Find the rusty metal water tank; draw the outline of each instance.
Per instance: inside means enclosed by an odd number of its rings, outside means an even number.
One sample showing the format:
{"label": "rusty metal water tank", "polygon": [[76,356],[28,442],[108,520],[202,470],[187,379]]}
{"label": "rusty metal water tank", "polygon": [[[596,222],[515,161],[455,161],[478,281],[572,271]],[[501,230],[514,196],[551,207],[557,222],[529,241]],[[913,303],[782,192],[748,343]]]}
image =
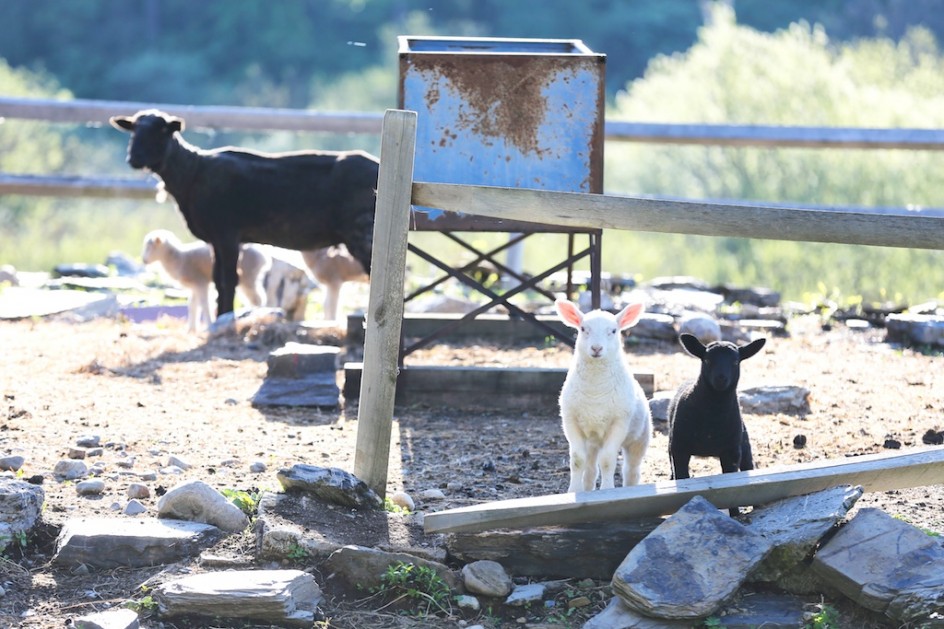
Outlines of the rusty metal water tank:
{"label": "rusty metal water tank", "polygon": [[414,176],[417,181],[520,187],[572,192],[602,193],[603,181],[605,55],[592,52],[580,40],[422,37],[399,36],[399,108],[416,111],[418,124]]}

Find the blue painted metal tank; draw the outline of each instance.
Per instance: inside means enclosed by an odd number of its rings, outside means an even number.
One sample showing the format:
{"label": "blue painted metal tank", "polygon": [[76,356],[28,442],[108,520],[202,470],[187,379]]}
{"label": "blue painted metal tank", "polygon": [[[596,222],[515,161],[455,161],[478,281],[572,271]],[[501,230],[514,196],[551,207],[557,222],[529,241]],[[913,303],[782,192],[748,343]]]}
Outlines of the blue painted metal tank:
{"label": "blue painted metal tank", "polygon": [[418,112],[418,122],[414,177],[421,181],[532,188],[568,192],[600,193],[603,189],[605,55],[592,52],[579,40],[510,39],[500,38],[449,38],[400,36],[399,41],[399,107]]}

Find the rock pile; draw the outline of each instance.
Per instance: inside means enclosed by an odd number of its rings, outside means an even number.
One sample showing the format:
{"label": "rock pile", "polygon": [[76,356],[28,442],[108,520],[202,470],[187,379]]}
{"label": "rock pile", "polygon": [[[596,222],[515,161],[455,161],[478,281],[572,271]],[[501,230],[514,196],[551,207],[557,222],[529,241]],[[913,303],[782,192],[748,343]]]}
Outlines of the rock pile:
{"label": "rock pile", "polygon": [[[712,617],[718,626],[803,626],[804,604],[824,593],[845,597],[900,624],[944,628],[944,546],[938,538],[874,509],[863,509],[846,521],[863,489],[846,485],[760,507],[735,520],[697,496],[673,515],[653,521],[634,539],[613,537],[605,544],[584,529],[579,561],[565,555],[542,567],[553,580],[534,580],[534,556],[548,557],[574,541],[555,529],[474,534],[480,540],[491,535],[518,535],[530,539],[520,552],[499,562],[489,557],[488,544],[468,545],[469,534],[424,535],[421,514],[383,511],[380,499],[356,477],[338,469],[300,465],[277,472],[284,492],[271,492],[262,497],[256,522],[257,558],[237,571],[207,551],[228,534],[238,534],[250,525],[245,515],[212,487],[199,481],[184,482],[166,493],[158,504],[158,517],[70,519],[60,532],[53,561],[71,572],[161,565],[201,558],[201,570],[162,582],[153,592],[154,609],[160,618],[189,617],[251,620],[286,627],[312,626],[323,600],[322,587],[374,592],[392,565],[410,564],[434,571],[453,593],[460,614],[474,614],[486,606],[511,610],[547,604],[567,583],[609,559],[620,562],[608,577],[613,595],[608,607],[585,623],[585,628],[690,627]],[[0,480],[0,539],[9,543],[38,522],[44,493],[40,487],[13,478]],[[136,627],[139,617],[128,609],[119,608],[74,619],[76,627]],[[780,593],[748,599],[753,605],[736,602],[738,594],[752,587]],[[310,572],[282,566],[302,558],[326,578],[320,584]],[[462,565],[458,570],[446,564],[448,556]],[[591,604],[574,596],[572,607]]]}

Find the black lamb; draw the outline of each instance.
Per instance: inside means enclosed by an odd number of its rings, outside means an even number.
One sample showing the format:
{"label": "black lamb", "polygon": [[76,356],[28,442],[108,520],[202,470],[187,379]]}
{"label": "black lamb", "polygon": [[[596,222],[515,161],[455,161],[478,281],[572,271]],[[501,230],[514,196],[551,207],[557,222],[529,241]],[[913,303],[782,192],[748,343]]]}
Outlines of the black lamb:
{"label": "black lamb", "polygon": [[143,110],[131,117],[117,116],[109,120],[115,128],[132,133],[127,160],[133,168],[150,170],[161,178],[166,191],[174,197],[189,229],[195,237],[210,243],[214,250],[213,278],[218,294],[217,316],[233,311],[234,292],[238,282],[237,263],[241,243],[264,243],[297,250],[309,250],[343,243],[367,271],[370,267],[379,159],[363,151],[304,151],[268,154],[232,147],[204,150],[187,143],[180,134],[184,129],[184,120],[157,110]]}
{"label": "black lamb", "polygon": [[[705,346],[692,334],[682,334],[679,341],[689,354],[701,360],[701,369],[698,378],[681,386],[669,406],[669,452],[673,478],[677,480],[690,478],[689,464],[692,456],[720,458],[722,473],[754,469],[752,453],[748,433],[742,419],[736,391],[740,375],[740,363],[756,354],[767,343],[765,338],[758,339],[741,348],[730,342],[713,342]],[[738,508],[730,508],[731,515],[738,515]]]}

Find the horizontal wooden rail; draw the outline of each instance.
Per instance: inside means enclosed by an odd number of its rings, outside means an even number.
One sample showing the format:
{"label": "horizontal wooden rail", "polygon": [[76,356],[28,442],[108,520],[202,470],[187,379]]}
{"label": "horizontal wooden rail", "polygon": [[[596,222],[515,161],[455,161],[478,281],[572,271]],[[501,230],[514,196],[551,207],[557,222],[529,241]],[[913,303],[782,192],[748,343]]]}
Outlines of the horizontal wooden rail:
{"label": "horizontal wooden rail", "polygon": [[183,117],[190,128],[261,130],[282,130],[317,132],[380,134],[383,118],[382,114],[367,112],[322,112],[310,110],[216,106],[201,106],[118,101],[29,99],[23,98],[0,97],[0,118],[15,118],[64,123],[106,125],[112,115],[132,115],[139,110],[155,108]]}
{"label": "horizontal wooden rail", "polygon": [[[0,118],[15,118],[67,123],[102,125],[114,114],[130,115],[141,109],[158,108],[183,117],[193,128],[212,128],[307,131],[376,134],[381,133],[383,114],[371,112],[327,112],[293,109],[205,106],[117,101],[35,99],[0,96]],[[884,149],[944,150],[944,130],[907,128],[881,129],[872,128],[658,123],[647,123],[616,120],[605,120],[605,137],[609,140],[652,143],[730,146]]]}
{"label": "horizontal wooden rail", "polygon": [[413,182],[412,201],[415,205],[496,218],[586,229],[608,228],[626,230],[718,236],[933,249],[944,249],[944,218],[936,216],[843,212],[775,207],[662,200],[658,199],[544,191],[527,189]]}
{"label": "horizontal wooden rail", "polygon": [[151,178],[144,179],[87,177],[16,175],[0,173],[0,195],[5,194],[40,196],[75,197],[155,199],[157,179]]}
{"label": "horizontal wooden rail", "polygon": [[608,140],[670,144],[686,144],[742,147],[791,148],[803,147],[812,148],[879,149],[944,150],[944,130],[934,129],[899,128],[811,127],[787,126],[643,123],[623,121],[607,120],[605,124],[605,135]]}
{"label": "horizontal wooden rail", "polygon": [[569,525],[590,522],[613,521],[629,521],[672,513],[696,496],[702,496],[720,509],[737,506],[766,504],[792,496],[804,495],[841,485],[861,485],[866,493],[940,484],[944,481],[944,449],[932,448],[811,462],[776,469],[747,471],[588,492],[560,494],[499,501],[425,514],[424,526],[426,533],[473,532],[494,529]]}

